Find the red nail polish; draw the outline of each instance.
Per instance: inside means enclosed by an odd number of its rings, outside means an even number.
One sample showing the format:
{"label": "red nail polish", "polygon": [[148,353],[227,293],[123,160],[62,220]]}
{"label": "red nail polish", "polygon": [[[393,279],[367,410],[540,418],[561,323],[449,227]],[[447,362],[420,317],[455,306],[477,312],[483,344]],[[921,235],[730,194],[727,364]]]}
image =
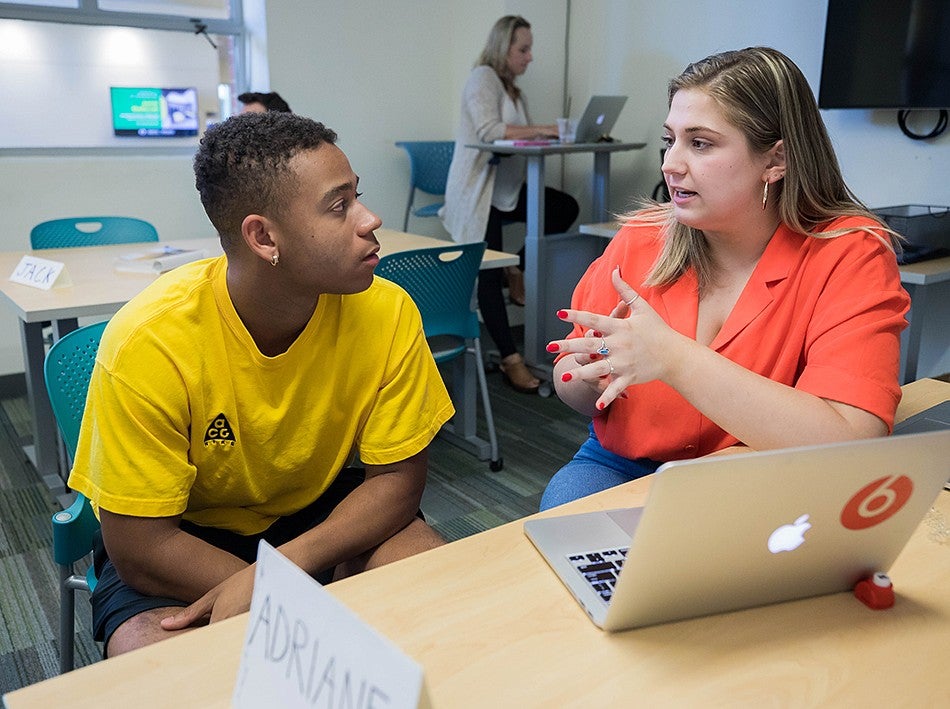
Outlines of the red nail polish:
{"label": "red nail polish", "polygon": [[566,310],[561,309],[557,311],[557,317],[561,319],[565,319],[568,315]]}
{"label": "red nail polish", "polygon": [[572,375],[570,372],[567,372],[563,373],[561,378],[562,382],[568,382],[572,380]]}
{"label": "red nail polish", "polygon": [[600,359],[601,359],[601,355],[597,353],[591,353],[590,356],[591,361],[596,361]]}
{"label": "red nail polish", "polygon": [[594,330],[593,332],[592,330],[592,335],[595,337],[603,337],[603,334],[599,331]]}
{"label": "red nail polish", "polygon": [[628,399],[628,394],[627,396],[626,392],[621,392],[619,395],[619,397],[624,399]]}
{"label": "red nail polish", "polygon": [[560,347],[557,343],[549,343],[546,348],[547,351],[551,353],[555,353],[559,351]]}
{"label": "red nail polish", "polygon": [[606,407],[605,406],[604,402],[598,402],[597,405],[598,410],[602,410]]}

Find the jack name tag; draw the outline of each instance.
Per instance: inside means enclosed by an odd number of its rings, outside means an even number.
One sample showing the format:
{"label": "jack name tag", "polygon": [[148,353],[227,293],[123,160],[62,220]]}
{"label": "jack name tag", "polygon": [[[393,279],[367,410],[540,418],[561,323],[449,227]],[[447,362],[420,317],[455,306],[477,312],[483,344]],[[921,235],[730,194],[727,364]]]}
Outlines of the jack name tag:
{"label": "jack name tag", "polygon": [[24,285],[44,290],[49,290],[54,287],[61,287],[73,285],[66,271],[64,263],[45,259],[27,254],[22,257],[9,278],[10,281]]}

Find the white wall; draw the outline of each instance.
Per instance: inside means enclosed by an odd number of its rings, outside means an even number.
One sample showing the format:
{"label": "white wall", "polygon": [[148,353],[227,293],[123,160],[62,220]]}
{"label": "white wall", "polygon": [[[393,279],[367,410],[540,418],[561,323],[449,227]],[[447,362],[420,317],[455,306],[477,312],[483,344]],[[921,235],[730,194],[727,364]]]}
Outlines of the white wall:
{"label": "white wall", "polygon": [[218,55],[204,39],[186,33],[118,27],[97,27],[2,19],[0,25],[0,94],[4,100],[0,110],[0,148],[71,147],[121,147],[154,145],[160,140],[163,146],[195,147],[196,137],[149,139],[113,136],[110,92],[110,86],[196,87],[199,95],[199,118],[207,112],[217,113]]}
{"label": "white wall", "polygon": [[[267,16],[271,86],[289,101],[294,110],[326,123],[339,133],[339,142],[360,178],[364,201],[381,216],[386,227],[401,228],[407,195],[408,157],[392,143],[401,139],[453,139],[463,84],[482,48],[494,21],[504,14],[523,14],[533,25],[535,61],[521,83],[528,93],[532,115],[552,121],[561,104],[566,0],[525,2],[412,0],[381,2],[374,0],[291,0],[269,3]],[[410,231],[448,238],[437,219],[410,219]]]}
{"label": "white wall", "polygon": [[[521,81],[536,121],[549,121],[561,113],[566,0],[485,0],[476,3],[463,0],[270,0],[266,14],[271,87],[284,95],[297,112],[322,120],[340,133],[340,143],[360,176],[366,202],[382,216],[385,226],[401,226],[406,197],[407,159],[392,143],[400,139],[448,139],[456,128],[461,88],[493,22],[503,14],[522,14],[533,24],[535,61]],[[569,94],[576,115],[592,93],[624,93],[631,97],[613,134],[623,139],[648,141],[647,149],[614,156],[610,208],[623,211],[633,197],[649,194],[659,178],[660,127],[666,112],[665,83],[688,63],[716,51],[758,44],[773,45],[793,57],[817,91],[823,40],[826,0],[693,0],[669,4],[643,0],[576,0],[571,3]],[[43,219],[66,214],[102,212],[138,215],[154,222],[163,238],[202,234],[209,228],[193,187],[189,156],[105,156],[10,155],[0,150],[0,206],[5,220],[0,249],[26,248],[30,226]],[[935,141],[910,141],[899,132],[894,111],[839,111],[823,112],[850,186],[871,206],[913,203],[950,205],[950,133]],[[947,338],[950,322],[931,322],[921,357],[922,374],[950,372]],[[22,370],[15,319],[0,307],[0,374]],[[571,156],[565,160],[564,187],[582,199],[582,221],[589,217],[589,157]],[[410,230],[445,236],[437,219],[412,219]],[[547,171],[551,182],[560,182],[560,172],[553,164]]]}
{"label": "white wall", "polygon": [[[110,85],[193,86],[199,89],[200,115],[217,111],[218,56],[203,37],[165,31],[67,25],[0,19],[0,188],[0,209],[4,227],[0,234],[0,250],[27,250],[31,226],[43,220],[67,216],[122,215],[140,217],[154,224],[163,240],[213,233],[195,192],[191,161],[198,138],[126,139],[112,135]],[[24,371],[17,318],[6,308],[0,306],[0,375]]]}

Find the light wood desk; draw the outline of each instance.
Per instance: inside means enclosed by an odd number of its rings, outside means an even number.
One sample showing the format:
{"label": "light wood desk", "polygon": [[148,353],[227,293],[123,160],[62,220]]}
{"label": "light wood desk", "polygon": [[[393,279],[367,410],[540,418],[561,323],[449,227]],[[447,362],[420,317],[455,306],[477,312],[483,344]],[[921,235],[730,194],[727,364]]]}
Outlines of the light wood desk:
{"label": "light wood desk", "polygon": [[[28,396],[33,422],[33,445],[26,452],[52,491],[62,490],[64,471],[60,471],[56,427],[45,386],[43,367],[45,356],[42,328],[43,321],[53,321],[54,340],[77,328],[79,317],[111,315],[154,280],[156,275],[117,272],[114,267],[116,258],[156,244],[122,244],[106,246],[42,250],[34,253],[39,257],[64,263],[73,285],[45,291],[9,281],[9,276],[27,251],[0,252],[0,301],[13,310],[19,318]],[[489,458],[487,442],[474,438],[475,422],[474,410],[476,397],[475,376],[469,365],[454,392],[461,419],[455,421],[456,441],[470,447],[485,459]],[[380,256],[403,251],[452,244],[443,240],[386,229],[377,229],[376,234],[381,246]],[[210,257],[222,253],[218,237],[169,241],[177,247],[205,250]],[[516,255],[488,250],[483,259],[482,268],[495,268],[519,263]]]}
{"label": "light wood desk", "polygon": [[[890,571],[898,597],[893,609],[872,612],[848,592],[608,635],[591,623],[524,536],[520,520],[326,587],[423,666],[435,708],[483,707],[654,706],[947,706],[946,673],[950,660],[950,535],[937,536],[936,528],[950,524],[950,492],[944,492]],[[48,707],[67,700],[75,707],[228,707],[239,663],[246,622],[244,615],[5,695],[8,709]],[[571,512],[642,504],[651,481],[645,478],[570,504]],[[899,419],[950,398],[950,384],[925,379],[906,386]],[[585,690],[590,678],[603,680],[599,689]]]}
{"label": "light wood desk", "polygon": [[[915,381],[918,376],[918,362],[924,322],[931,307],[946,307],[948,306],[930,302],[931,286],[950,281],[950,257],[943,257],[899,266],[901,282],[912,299],[912,308],[908,316],[909,326],[902,337],[902,348],[900,370],[900,381],[904,383]],[[616,222],[601,222],[581,225],[579,232],[605,238],[612,238],[621,226]]]}

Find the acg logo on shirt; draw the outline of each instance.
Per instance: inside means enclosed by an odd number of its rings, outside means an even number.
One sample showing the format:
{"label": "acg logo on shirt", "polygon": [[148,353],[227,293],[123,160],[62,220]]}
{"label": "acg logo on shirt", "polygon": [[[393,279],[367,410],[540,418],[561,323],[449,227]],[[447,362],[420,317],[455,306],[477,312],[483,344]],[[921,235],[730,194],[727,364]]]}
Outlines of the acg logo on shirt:
{"label": "acg logo on shirt", "polygon": [[205,433],[204,442],[205,446],[216,445],[224,445],[235,446],[236,440],[232,427],[223,413],[219,413],[214,419],[208,427]]}

